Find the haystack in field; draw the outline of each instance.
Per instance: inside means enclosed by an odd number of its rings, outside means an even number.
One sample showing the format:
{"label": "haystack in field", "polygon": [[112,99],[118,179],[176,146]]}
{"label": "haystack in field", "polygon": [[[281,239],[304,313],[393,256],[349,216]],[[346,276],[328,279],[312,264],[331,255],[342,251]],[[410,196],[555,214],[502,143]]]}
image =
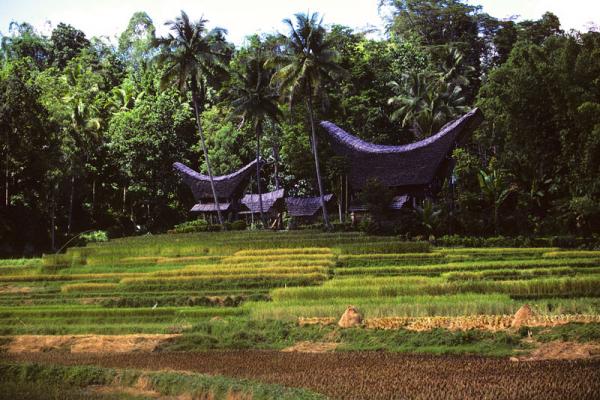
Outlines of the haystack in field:
{"label": "haystack in field", "polygon": [[511,327],[518,328],[522,326],[527,325],[527,323],[534,315],[534,314],[531,308],[528,304],[525,304],[515,313]]}
{"label": "haystack in field", "polygon": [[352,327],[361,326],[363,321],[363,316],[356,307],[352,306],[348,306],[348,307],[338,322],[338,326],[344,328],[348,328]]}

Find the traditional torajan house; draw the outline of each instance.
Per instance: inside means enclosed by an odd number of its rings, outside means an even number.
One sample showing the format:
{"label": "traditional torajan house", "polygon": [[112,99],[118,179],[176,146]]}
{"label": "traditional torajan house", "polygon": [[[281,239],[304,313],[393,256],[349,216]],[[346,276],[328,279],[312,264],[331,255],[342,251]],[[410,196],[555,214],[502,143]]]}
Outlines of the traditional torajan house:
{"label": "traditional torajan house", "polygon": [[[256,171],[257,160],[254,160],[235,172],[227,175],[219,176],[213,176],[213,180],[219,204],[219,209],[224,216],[231,218],[240,210],[240,199],[252,173]],[[197,203],[190,211],[200,213],[206,216],[216,215],[217,211],[211,187],[209,175],[204,175],[194,170],[181,163],[177,162],[172,165],[182,179],[190,188]]]}
{"label": "traditional torajan house", "polygon": [[[321,210],[321,205],[320,196],[314,197],[289,197],[285,198],[285,202],[288,215],[297,219],[303,222],[310,222],[315,219],[315,217]],[[327,194],[323,196],[327,208],[330,209],[333,199],[333,194]]]}
{"label": "traditional torajan house", "polygon": [[269,220],[276,218],[278,218],[285,208],[284,199],[284,189],[280,189],[275,191],[264,193],[260,196],[257,194],[246,194],[241,200],[242,208],[239,214],[242,215],[249,215],[260,218],[260,198],[262,198],[262,204],[263,212]]}
{"label": "traditional torajan house", "polygon": [[356,193],[362,190],[369,180],[375,179],[392,190],[396,196],[390,208],[398,209],[407,202],[409,196],[413,198],[435,197],[441,189],[445,180],[451,176],[454,165],[454,161],[451,156],[454,149],[463,144],[483,120],[483,113],[477,108],[447,124],[436,134],[423,140],[411,144],[396,146],[372,144],[354,136],[328,121],[322,121],[320,125],[325,129],[329,136],[335,154],[348,158],[349,163],[348,182],[353,194],[351,204],[355,202],[356,211],[360,211],[362,206],[356,203]]}

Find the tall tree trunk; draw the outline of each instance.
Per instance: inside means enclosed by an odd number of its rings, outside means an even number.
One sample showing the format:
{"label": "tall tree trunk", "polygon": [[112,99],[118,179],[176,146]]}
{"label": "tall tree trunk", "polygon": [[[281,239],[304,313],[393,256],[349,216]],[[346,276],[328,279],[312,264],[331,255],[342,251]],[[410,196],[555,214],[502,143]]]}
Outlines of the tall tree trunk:
{"label": "tall tree trunk", "polygon": [[344,201],[345,209],[345,216],[348,217],[349,198],[348,189],[348,175],[345,175],[345,203]]}
{"label": "tall tree trunk", "polygon": [[52,195],[51,224],[51,245],[53,253],[56,249],[55,234],[55,225],[56,207],[56,203],[55,196],[56,188],[57,187],[53,186],[52,191]]}
{"label": "tall tree trunk", "polygon": [[275,189],[278,190],[280,189],[279,170],[278,171],[279,159],[279,151],[278,146],[277,144],[273,144],[272,149],[274,160],[274,173]]}
{"label": "tall tree trunk", "polygon": [[255,126],[256,138],[256,162],[257,160],[256,168],[257,184],[257,188],[259,200],[259,205],[261,221],[263,225],[263,230],[267,225],[264,214],[263,202],[262,197],[260,175],[261,164],[260,155],[260,137],[262,133],[261,122],[257,121]]}
{"label": "tall tree trunk", "polygon": [[209,178],[214,201],[217,212],[218,219],[220,224],[223,228],[225,227],[221,213],[216,190],[214,184],[212,171],[210,163],[207,149],[201,125],[199,110],[197,100],[197,94],[195,89],[192,90],[192,95],[197,127],[201,141],[201,144],[207,166],[207,170]]}
{"label": "tall tree trunk", "polygon": [[317,142],[316,131],[313,114],[312,93],[310,86],[309,85],[307,92],[306,104],[308,109],[309,119],[311,127],[312,146],[316,172],[320,201],[322,208],[324,226],[328,229],[332,228],[331,227],[325,202],[324,197],[324,192],[322,182],[317,149]]}
{"label": "tall tree trunk", "polygon": [[5,206],[8,207],[10,202],[9,201],[9,158],[8,151],[7,149],[6,158],[5,181]]}
{"label": "tall tree trunk", "polygon": [[338,206],[339,222],[343,224],[343,179],[341,175],[340,176],[340,190],[338,200]]}
{"label": "tall tree trunk", "polygon": [[96,179],[94,179],[92,185],[92,199],[91,210],[92,220],[94,220],[95,208],[96,189]]}
{"label": "tall tree trunk", "polygon": [[125,184],[124,184],[123,188],[122,205],[122,214],[125,215],[126,211],[126,202],[127,188]]}
{"label": "tall tree trunk", "polygon": [[68,223],[67,230],[67,235],[70,235],[72,230],[73,215],[74,199],[74,190],[75,192],[74,184],[75,180],[74,173],[72,173],[71,178],[70,196],[69,205]]}

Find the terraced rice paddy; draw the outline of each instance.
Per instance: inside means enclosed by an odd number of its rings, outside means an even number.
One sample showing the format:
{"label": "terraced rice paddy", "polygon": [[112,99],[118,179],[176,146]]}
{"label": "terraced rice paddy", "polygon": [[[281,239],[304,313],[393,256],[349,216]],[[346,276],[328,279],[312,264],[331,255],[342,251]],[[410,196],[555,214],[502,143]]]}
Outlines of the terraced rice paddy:
{"label": "terraced rice paddy", "polygon": [[[442,362],[471,372],[473,365],[503,379],[499,386],[478,385],[461,377],[450,392],[432,371],[411,370],[411,375],[384,363],[393,362],[402,365],[441,366],[428,358],[397,357],[386,353],[362,353],[366,350],[435,354],[472,354],[522,357],[540,344],[556,340],[597,343],[600,339],[600,252],[551,248],[435,248],[424,242],[403,242],[391,237],[369,237],[354,233],[297,232],[236,232],[151,236],[121,239],[82,248],[70,248],[67,253],[26,260],[0,260],[0,356],[17,362],[90,363],[116,367],[191,369],[304,388],[339,398],[387,398],[402,389],[407,397],[438,398],[441,392],[449,397],[534,398],[544,392],[544,398],[593,398],[597,360],[575,364],[538,364],[535,370],[519,367],[515,370],[506,359],[493,364],[485,359],[444,358]],[[2,356],[17,335],[65,335],[58,342],[70,343],[73,335],[91,335],[89,340],[104,343],[92,335],[123,335],[165,334],[157,348],[162,355],[142,354],[133,358],[75,357],[66,348],[29,356],[12,353]],[[232,354],[214,354],[220,359],[238,363],[238,357],[263,357],[266,368],[261,374],[228,364],[208,369],[198,366],[195,351],[229,349]],[[304,355],[279,356],[280,352],[234,353],[240,349],[279,350],[297,345],[338,350],[336,355],[316,355],[314,359]],[[335,323],[350,304],[359,308],[365,318],[361,328],[339,329]],[[309,372],[289,375],[272,372],[279,362],[308,363]],[[541,391],[558,378],[581,382],[576,392],[553,386],[551,391]],[[514,313],[527,302],[535,314],[517,327],[514,323]],[[231,387],[260,387],[227,381],[227,386],[217,386],[224,399]],[[532,386],[513,389],[518,369]],[[429,374],[432,391],[425,391],[420,374]],[[40,343],[54,342],[46,336],[33,341],[38,352]],[[293,392],[292,399],[299,393],[312,399],[321,396],[312,392]],[[268,387],[268,393],[284,393],[286,389]],[[563,375],[575,365],[576,375]],[[352,356],[338,352],[362,350]],[[374,375],[365,366],[383,372]],[[359,378],[361,387],[349,387]],[[128,336],[128,341],[135,344],[136,336]],[[306,367],[294,364],[294,372]],[[181,357],[179,351],[192,352]]]}
{"label": "terraced rice paddy", "polygon": [[352,233],[318,233],[309,231],[280,233],[260,232],[238,232],[136,237],[80,248],[71,248],[64,254],[29,260],[5,260],[0,263],[0,333],[5,335],[31,333],[45,334],[88,333],[160,333],[181,332],[200,321],[217,317],[238,317],[260,320],[273,319],[291,321],[307,317],[338,318],[349,304],[357,306],[367,318],[490,315],[511,315],[526,301],[541,315],[598,315],[600,308],[600,251],[567,251],[556,248],[431,248],[427,243],[399,241],[389,237],[367,237]]}

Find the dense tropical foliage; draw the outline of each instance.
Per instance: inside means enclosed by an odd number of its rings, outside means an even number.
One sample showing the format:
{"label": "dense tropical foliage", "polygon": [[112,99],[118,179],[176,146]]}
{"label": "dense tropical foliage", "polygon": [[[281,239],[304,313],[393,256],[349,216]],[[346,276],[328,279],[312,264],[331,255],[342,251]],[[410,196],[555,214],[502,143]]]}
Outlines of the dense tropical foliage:
{"label": "dense tropical foliage", "polygon": [[145,232],[162,232],[185,220],[193,199],[172,173],[171,164],[176,160],[213,175],[230,172],[259,156],[269,162],[252,182],[255,192],[283,187],[291,194],[344,193],[344,171],[317,127],[318,120],[327,119],[371,142],[391,144],[406,143],[427,137],[457,115],[476,105],[482,109],[487,119],[467,145],[455,152],[455,174],[435,203],[418,204],[404,219],[396,232],[437,236],[449,233],[469,235],[591,235],[598,232],[600,220],[600,32],[564,32],[557,17],[549,12],[533,21],[499,20],[460,0],[380,0],[380,8],[387,11],[387,30],[383,38],[338,25],[326,25],[318,14],[299,14],[286,21],[289,31],[249,37],[240,48],[228,42],[225,29],[211,28],[208,20],[195,21],[183,13],[170,23],[171,35],[157,38],[154,23],[145,12],[135,13],[116,44],[89,37],[75,27],[60,22],[47,37],[25,22],[14,22],[0,41],[0,255],[23,255],[56,249],[78,232],[102,229],[114,236]]}

